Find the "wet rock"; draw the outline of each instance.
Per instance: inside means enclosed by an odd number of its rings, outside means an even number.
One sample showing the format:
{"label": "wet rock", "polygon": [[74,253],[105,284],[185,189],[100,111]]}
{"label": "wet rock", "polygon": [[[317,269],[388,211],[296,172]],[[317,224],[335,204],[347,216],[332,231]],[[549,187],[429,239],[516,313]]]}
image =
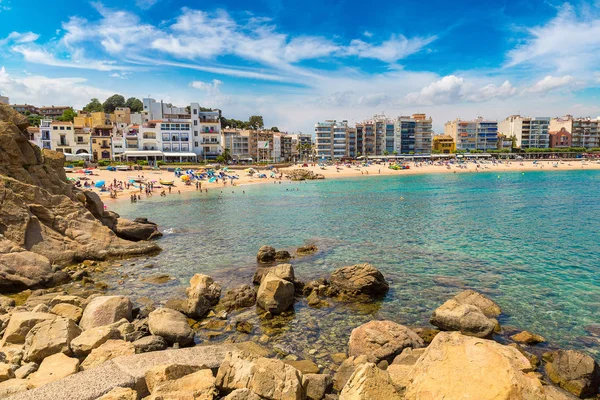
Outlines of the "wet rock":
{"label": "wet rock", "polygon": [[340,394],[339,399],[342,400],[402,400],[403,398],[396,390],[387,372],[380,369],[373,363],[367,363],[358,367],[346,384]]}
{"label": "wet rock", "polygon": [[306,394],[307,399],[312,400],[320,400],[324,398],[326,393],[331,392],[332,384],[332,380],[330,376],[326,374],[307,373],[303,375],[303,384],[304,390]]}
{"label": "wet rock", "polygon": [[81,329],[77,326],[73,320],[62,318],[55,319],[41,322],[29,331],[25,341],[25,349],[24,357],[25,361],[40,363],[44,358],[57,353],[64,353],[70,356],[71,352],[70,345],[72,340],[81,334]]}
{"label": "wet rock", "polygon": [[343,267],[336,270],[331,276],[329,280],[331,286],[336,292],[349,297],[357,297],[363,295],[374,297],[385,295],[389,289],[389,286],[381,272],[369,264],[359,264],[351,266]]}
{"label": "wet rock", "polygon": [[572,350],[559,350],[549,354],[547,358],[551,360],[545,364],[545,369],[551,381],[571,393],[581,398],[590,397],[597,394],[600,386],[600,370],[598,365],[593,358],[580,352]]}
{"label": "wet rock", "polygon": [[344,353],[335,353],[330,355],[332,361],[336,364],[341,364],[347,357],[348,356]]}
{"label": "wet rock", "polygon": [[167,342],[160,336],[152,335],[140,338],[132,343],[135,349],[135,354],[157,351],[165,350],[168,346]]}
{"label": "wet rock", "polygon": [[292,258],[290,253],[288,251],[284,250],[279,250],[281,251],[276,251],[275,256],[275,260],[278,261],[286,261],[291,259]]}
{"label": "wet rock", "polygon": [[328,307],[330,305],[327,301],[320,298],[317,292],[317,290],[313,290],[307,298],[307,302],[309,306],[316,308]]}
{"label": "wet rock", "polygon": [[349,355],[354,356],[366,355],[369,361],[375,363],[385,360],[390,362],[406,348],[417,348],[425,346],[422,339],[414,332],[408,328],[390,321],[371,321],[354,329],[351,334],[349,342]]}
{"label": "wet rock", "polygon": [[177,343],[182,346],[192,345],[194,341],[194,333],[189,325],[185,316],[180,312],[166,308],[161,308],[151,312],[148,319],[148,325],[150,332],[154,335],[161,336],[170,344]]}
{"label": "wet rock", "polygon": [[502,312],[500,306],[490,299],[484,295],[480,293],[473,290],[464,290],[453,297],[460,304],[465,304],[475,306],[481,310],[484,315],[490,318],[494,318],[499,316]]}
{"label": "wet rock", "polygon": [[257,261],[262,263],[266,263],[275,261],[276,251],[276,249],[270,246],[261,246],[257,254]]}
{"label": "wet rock", "polygon": [[164,284],[174,279],[169,275],[167,274],[157,274],[159,275],[155,275],[143,278],[141,280],[146,283],[154,284],[159,285]]}
{"label": "wet rock", "polygon": [[130,322],[132,319],[132,310],[133,306],[129,298],[122,296],[99,296],[92,299],[86,307],[84,311],[83,315],[79,324],[83,330],[111,324],[116,322],[124,318]]}
{"label": "wet rock", "polygon": [[158,229],[157,225],[153,223],[141,220],[142,219],[137,218],[133,221],[121,218],[118,217],[111,229],[119,238],[136,242],[139,241],[145,241],[159,238],[163,236],[163,235]]}
{"label": "wet rock", "polygon": [[59,303],[54,306],[50,309],[50,313],[69,319],[77,323],[79,322],[83,314],[83,309],[75,305],[70,304],[66,303]]}
{"label": "wet rock", "polygon": [[58,353],[44,359],[40,365],[39,370],[29,376],[29,382],[32,387],[37,387],[62,379],[79,371],[79,361],[75,358],[71,358],[62,353]]}
{"label": "wet rock", "polygon": [[221,286],[210,277],[202,274],[195,274],[190,281],[190,285],[186,290],[187,295],[186,314],[187,315],[193,318],[201,318],[214,306],[218,303],[221,293]]}
{"label": "wet rock", "polygon": [[81,365],[81,369],[84,370],[90,369],[96,367],[109,360],[121,356],[135,354],[135,349],[132,343],[121,340],[109,340],[93,350],[86,358]]}
{"label": "wet rock", "polygon": [[283,279],[272,273],[269,273],[263,278],[257,294],[257,305],[273,314],[280,314],[293,306],[295,289],[293,283]]}
{"label": "wet rock", "polygon": [[253,283],[260,285],[264,276],[266,276],[269,272],[280,278],[292,282],[294,282],[295,279],[293,267],[289,264],[280,264],[273,267],[258,267],[255,272],[253,279]]}
{"label": "wet rock", "polygon": [[39,323],[44,321],[53,320],[58,317],[56,315],[45,313],[23,312],[19,312],[13,314],[5,330],[0,347],[4,346],[6,344],[21,344],[25,342],[26,336],[33,327]]}
{"label": "wet rock", "polygon": [[318,251],[318,250],[317,246],[313,245],[307,245],[305,246],[297,247],[296,254],[302,256],[314,253]]}
{"label": "wet rock", "polygon": [[253,306],[256,302],[256,291],[249,285],[245,284],[232,289],[228,290],[221,300],[217,308],[229,312],[234,310]]}
{"label": "wet rock", "polygon": [[405,394],[405,400],[428,399],[444,399],[465,398],[483,400],[511,399],[534,400],[543,399],[543,390],[539,379],[528,374],[532,370],[532,366],[526,358],[514,348],[501,345],[493,341],[464,335],[457,332],[441,332],[435,338],[411,370]]}
{"label": "wet rock", "polygon": [[454,299],[450,299],[435,310],[430,320],[431,324],[445,331],[458,331],[465,335],[479,337],[483,338],[491,336],[498,323],[495,319],[486,317],[482,311],[477,306],[466,304],[462,304]]}
{"label": "wet rock", "polygon": [[516,342],[525,344],[530,345],[534,345],[536,344],[545,342],[545,338],[539,335],[531,333],[527,331],[523,331],[519,333],[511,336],[510,338]]}
{"label": "wet rock", "polygon": [[219,368],[216,379],[216,385],[219,390],[226,391],[247,388],[257,395],[269,399],[303,399],[305,395],[302,383],[302,376],[299,371],[279,360],[253,356],[246,353],[229,353]]}
{"label": "wet rock", "polygon": [[253,331],[253,326],[250,322],[246,321],[236,321],[235,327],[237,331],[242,333],[249,334]]}

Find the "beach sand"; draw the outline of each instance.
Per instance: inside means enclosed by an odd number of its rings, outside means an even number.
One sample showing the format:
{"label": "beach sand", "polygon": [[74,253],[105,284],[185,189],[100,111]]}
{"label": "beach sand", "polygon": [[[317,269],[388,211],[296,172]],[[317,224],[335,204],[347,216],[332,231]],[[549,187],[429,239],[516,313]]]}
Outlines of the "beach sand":
{"label": "beach sand", "polygon": [[[464,168],[460,168],[455,164],[450,166],[409,163],[410,169],[400,170],[393,170],[383,164],[373,164],[368,167],[356,166],[349,168],[342,164],[337,170],[335,166],[328,166],[323,169],[317,165],[307,167],[303,167],[299,164],[279,170],[285,175],[287,170],[296,169],[303,169],[324,175],[326,179],[378,176],[427,174],[432,173],[465,173],[514,171],[521,172],[531,171],[600,170],[600,163],[592,161],[539,161],[535,164],[531,161],[512,161],[494,164],[490,162],[482,164],[466,163]],[[105,169],[95,169],[93,175],[88,175],[90,182],[104,180],[107,186],[115,180],[126,182],[132,177],[143,176],[147,181],[173,180],[175,184],[172,188],[170,195],[192,191],[196,191],[195,185],[186,185],[171,172],[164,170],[122,171],[109,171]],[[240,177],[234,181],[236,186],[266,183],[272,183],[276,179],[270,178],[262,179],[250,176],[242,169],[230,170],[230,174],[234,174]],[[145,198],[145,193],[134,187],[129,190],[119,191],[116,199],[111,199],[108,192],[100,192],[98,188],[93,188],[107,204],[111,202],[130,198],[130,194],[134,192]],[[210,191],[232,188],[228,180],[226,187],[221,180],[217,183],[210,183],[202,180],[202,189]],[[84,175],[75,171],[67,174],[68,177],[80,177]],[[159,196],[161,189],[155,189],[153,196]],[[264,169],[260,171],[270,177],[270,171]],[[287,181],[284,176],[283,181]]]}

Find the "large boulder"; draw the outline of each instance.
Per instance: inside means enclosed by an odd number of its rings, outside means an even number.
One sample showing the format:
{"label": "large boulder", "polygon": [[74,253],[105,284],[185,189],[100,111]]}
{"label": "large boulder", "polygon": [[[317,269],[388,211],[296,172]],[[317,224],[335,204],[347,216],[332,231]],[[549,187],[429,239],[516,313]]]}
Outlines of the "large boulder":
{"label": "large boulder", "polygon": [[66,303],[59,303],[54,306],[50,309],[50,313],[55,314],[64,318],[70,319],[76,323],[80,321],[83,314],[83,309],[75,305],[70,304]]}
{"label": "large boulder", "polygon": [[215,379],[210,369],[202,369],[202,370],[186,375],[174,380],[168,380],[160,383],[155,386],[150,396],[145,399],[149,400],[186,399],[211,400],[217,399],[218,392],[215,386]]}
{"label": "large boulder", "polygon": [[271,262],[275,261],[276,251],[276,249],[270,246],[261,246],[257,254],[257,261],[263,263]]}
{"label": "large boulder", "polygon": [[253,283],[260,285],[264,276],[265,276],[269,273],[271,273],[282,279],[292,282],[296,281],[293,268],[291,264],[280,264],[273,267],[259,267],[257,268],[253,277]]}
{"label": "large boulder", "polygon": [[337,370],[333,378],[333,388],[339,392],[343,389],[347,382],[354,373],[358,367],[364,364],[368,363],[368,358],[365,354],[357,357],[351,356],[344,360]]}
{"label": "large boulder", "polygon": [[270,359],[236,352],[229,353],[219,368],[216,379],[216,385],[219,390],[227,392],[237,389],[248,389],[260,397],[272,400],[282,400],[286,399],[301,400],[306,396],[302,384],[302,376],[299,371],[277,359]]}
{"label": "large boulder", "polygon": [[186,290],[187,295],[186,314],[191,317],[197,319],[202,317],[214,306],[218,303],[221,293],[221,286],[210,277],[202,274],[195,274],[190,281],[190,285]]}
{"label": "large boulder", "polygon": [[303,374],[303,384],[304,390],[306,394],[307,399],[312,400],[320,400],[324,398],[327,393],[331,391],[332,385],[332,381],[331,376],[327,374],[322,374],[311,373],[307,374]]}
{"label": "large boulder", "polygon": [[364,263],[340,268],[333,272],[329,280],[332,288],[336,292],[342,295],[350,297],[358,297],[363,296],[376,297],[385,295],[390,288],[382,273],[370,264]]}
{"label": "large boulder", "polygon": [[112,227],[112,229],[119,238],[135,242],[140,241],[145,241],[159,238],[163,236],[163,235],[158,229],[157,225],[146,220],[137,218],[133,221],[121,218],[118,218]]}
{"label": "large boulder", "polygon": [[433,340],[411,370],[408,378],[405,396],[406,400],[468,399],[489,400],[538,400],[544,398],[541,382],[534,375],[528,374],[532,369],[530,362],[517,350],[490,340],[463,335],[457,332],[441,332]]}
{"label": "large boulder", "polygon": [[419,348],[424,346],[423,340],[414,332],[410,329],[402,325],[389,321],[371,321],[354,329],[351,334],[349,341],[349,356],[355,356],[366,355],[369,362],[376,363],[385,360],[391,363],[395,357],[401,353],[406,348]]}
{"label": "large boulder", "polygon": [[27,250],[4,238],[0,238],[0,290],[3,292],[12,292],[32,288],[37,288],[52,285],[54,278],[54,274],[51,263],[46,257]]}
{"label": "large boulder", "polygon": [[121,356],[131,355],[135,354],[135,349],[132,343],[121,340],[107,340],[105,343],[91,351],[91,352],[86,358],[81,365],[81,369],[84,370],[94,368],[111,359]]}
{"label": "large boulder", "polygon": [[77,373],[79,369],[79,360],[75,358],[71,358],[62,353],[58,353],[44,359],[40,365],[38,370],[29,377],[29,382],[32,387],[38,387],[51,382],[57,381],[70,375]]}
{"label": "large boulder", "polygon": [[28,334],[25,341],[25,347],[24,360],[32,362],[39,363],[45,358],[56,353],[64,353],[70,356],[71,352],[70,345],[72,340],[81,334],[81,330],[73,320],[64,318],[55,318],[57,319],[44,321],[38,324],[31,329]]}
{"label": "large boulder", "polygon": [[148,325],[150,332],[154,335],[161,336],[170,344],[178,343],[179,345],[184,346],[190,345],[194,343],[194,333],[189,325],[186,317],[178,311],[166,308],[160,308],[150,313],[148,319]]}
{"label": "large boulder", "polygon": [[223,297],[217,307],[217,309],[222,310],[229,312],[234,310],[253,306],[256,302],[256,292],[252,286],[245,284],[229,290],[228,290]]}
{"label": "large boulder", "polygon": [[1,347],[7,344],[20,344],[24,343],[27,335],[32,328],[40,322],[53,320],[58,317],[53,314],[37,312],[19,312],[12,315],[4,333],[0,346]]}
{"label": "large boulder", "polygon": [[480,293],[473,290],[464,290],[453,297],[457,302],[461,304],[466,304],[475,306],[479,308],[485,316],[492,318],[498,317],[502,312],[500,306],[490,299],[484,295]]}
{"label": "large boulder", "polygon": [[291,282],[283,279],[272,273],[268,273],[262,280],[257,293],[257,303],[261,308],[274,314],[279,314],[293,306],[295,289],[294,284]]}
{"label": "large boulder", "polygon": [[149,392],[154,392],[155,387],[165,382],[175,380],[198,371],[198,370],[205,369],[196,365],[178,364],[164,364],[155,366],[147,370],[144,375],[146,386]]}
{"label": "large boulder", "polygon": [[430,320],[431,324],[435,325],[442,330],[449,331],[458,331],[466,335],[484,338],[492,335],[498,323],[495,319],[489,318],[476,306],[468,304],[462,304],[454,299],[450,299],[443,304],[434,311]]}
{"label": "large boulder", "polygon": [[167,342],[161,336],[151,335],[140,338],[133,342],[136,354],[149,352],[156,351],[165,350],[168,346]]}
{"label": "large boulder", "polygon": [[89,329],[83,332],[77,337],[70,342],[71,349],[76,356],[81,357],[85,356],[95,349],[99,347],[110,339],[119,339],[121,335],[117,328],[109,325]]}
{"label": "large boulder", "polygon": [[396,390],[387,372],[378,368],[374,363],[367,363],[358,367],[346,384],[340,394],[339,400],[402,400],[403,398]]}
{"label": "large boulder", "polygon": [[87,306],[80,321],[81,328],[85,330],[114,323],[124,318],[131,322],[132,316],[132,310],[133,306],[129,298],[122,296],[100,296],[92,299]]}
{"label": "large boulder", "polygon": [[581,398],[585,398],[594,396],[598,393],[600,385],[600,368],[593,358],[580,352],[572,350],[559,350],[551,353],[548,357],[551,360],[545,364],[545,369],[551,381],[568,391]]}

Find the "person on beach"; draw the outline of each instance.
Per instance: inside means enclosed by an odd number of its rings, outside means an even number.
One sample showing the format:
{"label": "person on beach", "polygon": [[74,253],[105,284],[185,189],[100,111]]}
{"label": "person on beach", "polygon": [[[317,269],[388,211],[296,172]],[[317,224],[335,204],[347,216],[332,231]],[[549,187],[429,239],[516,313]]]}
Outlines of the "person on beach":
{"label": "person on beach", "polygon": [[171,193],[172,187],[170,186],[168,186],[168,191],[170,195]]}

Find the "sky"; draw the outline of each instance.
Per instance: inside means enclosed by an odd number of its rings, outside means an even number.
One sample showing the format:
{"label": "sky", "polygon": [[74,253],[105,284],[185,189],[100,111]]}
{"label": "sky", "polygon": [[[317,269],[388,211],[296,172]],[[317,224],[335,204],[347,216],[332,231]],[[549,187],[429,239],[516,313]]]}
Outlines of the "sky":
{"label": "sky", "polygon": [[500,120],[512,114],[553,117],[567,114],[596,117],[600,115],[600,0],[565,2],[529,0],[408,1],[307,0],[203,1],[179,0],[58,0],[44,1],[0,0],[0,94],[10,97],[12,103],[82,107],[94,96],[102,101],[116,92],[127,97],[150,97],[184,107],[194,101],[205,107],[220,108],[226,118],[247,119],[251,115],[263,115],[267,127],[276,126],[282,131],[313,133],[315,123],[326,119],[347,120],[352,124],[382,113],[390,117],[420,113],[431,114],[435,132],[443,132],[444,122],[457,118],[470,119],[480,116]]}

